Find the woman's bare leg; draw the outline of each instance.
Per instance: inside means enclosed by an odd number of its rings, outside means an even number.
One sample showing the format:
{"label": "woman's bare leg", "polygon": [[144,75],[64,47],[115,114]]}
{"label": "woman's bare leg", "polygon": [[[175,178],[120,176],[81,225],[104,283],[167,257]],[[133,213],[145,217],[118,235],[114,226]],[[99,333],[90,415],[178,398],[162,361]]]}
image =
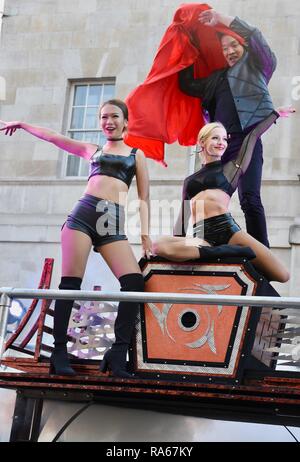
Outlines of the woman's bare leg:
{"label": "woman's bare leg", "polygon": [[118,241],[103,245],[96,250],[100,253],[117,279],[126,274],[133,273],[141,273],[141,271],[129,242],[125,240],[121,241]]}
{"label": "woman's bare leg", "polygon": [[229,242],[230,245],[238,245],[250,247],[256,254],[256,258],[251,261],[256,268],[271,281],[276,281],[284,283],[288,281],[290,276],[288,272],[280,260],[265,246],[244,231],[239,231],[233,235]]}
{"label": "woman's bare leg", "polygon": [[[289,273],[278,258],[266,247],[251,236],[243,231],[239,231],[233,235],[228,244],[249,247],[255,252],[256,258],[252,260],[255,267],[271,281],[287,282],[289,279]],[[200,249],[200,254],[198,246],[210,246],[207,242],[197,238],[173,237],[162,237],[153,243],[153,253],[172,261],[177,261],[177,262],[195,259],[201,257],[201,247]]]}
{"label": "woman's bare leg", "polygon": [[201,248],[199,253],[199,246],[211,246],[207,242],[199,238],[174,237],[170,236],[163,236],[154,242],[152,250],[154,255],[158,255],[171,261],[182,262],[199,258],[201,253]]}
{"label": "woman's bare leg", "polygon": [[62,276],[71,276],[81,278],[83,278],[85,271],[87,262],[91,248],[92,244],[91,239],[88,235],[80,231],[74,230],[69,228],[65,225],[63,228],[61,235],[62,257]]}

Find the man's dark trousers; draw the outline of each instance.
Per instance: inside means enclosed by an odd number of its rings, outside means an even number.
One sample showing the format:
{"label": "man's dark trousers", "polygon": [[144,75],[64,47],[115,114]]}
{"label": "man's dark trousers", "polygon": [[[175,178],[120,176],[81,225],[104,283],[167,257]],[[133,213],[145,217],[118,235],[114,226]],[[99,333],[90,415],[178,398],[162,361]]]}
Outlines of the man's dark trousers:
{"label": "man's dark trousers", "polygon": [[[238,189],[240,204],[245,216],[246,228],[248,233],[267,247],[269,247],[269,243],[267,233],[266,219],[263,205],[262,204],[260,191],[261,187],[263,160],[263,152],[261,140],[259,138],[254,149],[251,161],[247,170],[244,175],[240,178]],[[240,134],[231,134],[229,141],[228,147],[222,158],[222,162],[227,162],[236,156],[247,133],[242,133]]]}

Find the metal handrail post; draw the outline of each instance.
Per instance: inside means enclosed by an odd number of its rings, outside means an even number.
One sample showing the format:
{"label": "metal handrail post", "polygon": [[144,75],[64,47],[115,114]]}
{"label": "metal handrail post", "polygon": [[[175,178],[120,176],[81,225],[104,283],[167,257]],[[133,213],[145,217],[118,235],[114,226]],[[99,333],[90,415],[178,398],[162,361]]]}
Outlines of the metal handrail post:
{"label": "metal handrail post", "polygon": [[11,307],[12,300],[6,293],[2,293],[1,295],[0,302],[0,363],[1,365],[2,356],[4,352],[5,339],[7,328],[7,324],[9,311],[10,305]]}

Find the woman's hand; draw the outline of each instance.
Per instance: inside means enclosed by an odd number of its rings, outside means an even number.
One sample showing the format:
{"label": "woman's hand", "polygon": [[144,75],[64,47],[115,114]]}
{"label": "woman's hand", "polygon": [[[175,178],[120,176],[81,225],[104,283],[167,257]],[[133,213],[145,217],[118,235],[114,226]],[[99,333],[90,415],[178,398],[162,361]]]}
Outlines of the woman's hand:
{"label": "woman's hand", "polygon": [[149,236],[147,235],[142,235],[141,238],[142,241],[143,255],[146,259],[150,259],[150,258],[152,254],[152,242]]}
{"label": "woman's hand", "polygon": [[20,121],[5,122],[5,121],[0,120],[0,131],[5,131],[5,135],[7,135],[12,136],[15,132],[18,129],[22,128],[21,123]]}
{"label": "woman's hand", "polygon": [[291,106],[286,106],[288,107],[280,107],[275,110],[279,113],[280,117],[285,117],[285,118],[289,117],[289,115],[296,112],[296,110],[295,108]]}

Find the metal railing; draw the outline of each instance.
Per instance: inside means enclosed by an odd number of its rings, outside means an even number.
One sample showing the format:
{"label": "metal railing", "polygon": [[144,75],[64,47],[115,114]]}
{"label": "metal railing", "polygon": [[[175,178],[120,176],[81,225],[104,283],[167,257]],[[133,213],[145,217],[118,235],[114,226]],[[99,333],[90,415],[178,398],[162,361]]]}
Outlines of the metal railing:
{"label": "metal railing", "polygon": [[114,292],[70,290],[28,289],[5,287],[1,287],[0,292],[0,361],[3,353],[6,332],[9,308],[13,299],[52,299],[50,300],[64,299],[94,301],[128,301],[168,303],[179,304],[199,304],[230,306],[268,307],[277,308],[300,308],[300,297],[278,297],[256,296],[241,296],[225,295],[189,294],[146,292]]}

